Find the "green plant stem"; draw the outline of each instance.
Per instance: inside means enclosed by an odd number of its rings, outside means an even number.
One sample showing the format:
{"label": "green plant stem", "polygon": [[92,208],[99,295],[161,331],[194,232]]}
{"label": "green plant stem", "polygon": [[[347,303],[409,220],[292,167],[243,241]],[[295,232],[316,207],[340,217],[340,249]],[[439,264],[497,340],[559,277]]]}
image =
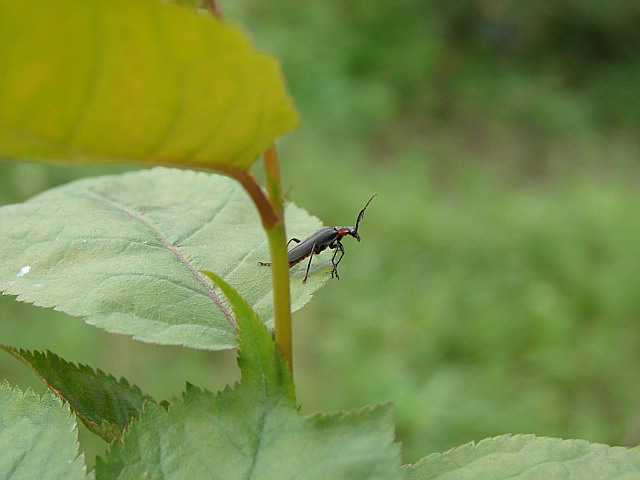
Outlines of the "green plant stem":
{"label": "green plant stem", "polygon": [[272,267],[272,276],[274,296],[275,330],[275,340],[283,356],[287,360],[290,372],[293,373],[292,336],[290,297],[290,279],[288,257],[286,247],[286,234],[284,220],[284,209],[277,151],[273,145],[263,153],[263,160],[265,169],[270,202],[277,220],[272,227],[266,229],[269,242]]}
{"label": "green plant stem", "polygon": [[274,297],[275,335],[275,341],[281,353],[288,363],[290,372],[293,373],[292,350],[291,311],[290,308],[290,290],[289,285],[290,281],[285,231],[284,225],[278,224],[267,230],[267,234],[270,250],[271,267]]}

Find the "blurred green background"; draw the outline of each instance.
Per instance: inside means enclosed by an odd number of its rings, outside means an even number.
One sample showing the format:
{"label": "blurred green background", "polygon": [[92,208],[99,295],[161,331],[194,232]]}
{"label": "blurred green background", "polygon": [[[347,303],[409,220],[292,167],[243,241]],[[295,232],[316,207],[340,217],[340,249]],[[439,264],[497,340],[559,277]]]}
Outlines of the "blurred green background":
{"label": "blurred green background", "polygon": [[[356,408],[393,399],[405,462],[473,440],[508,432],[532,433],[623,445],[640,444],[640,61],[640,3],[631,0],[588,2],[574,0],[526,2],[454,0],[384,2],[365,0],[310,2],[225,0],[221,5],[229,19],[244,24],[258,44],[281,58],[290,89],[303,118],[303,127],[279,142],[283,175],[290,199],[331,225],[350,225],[372,192],[378,193],[361,225],[362,243],[346,241],[340,281],[331,281],[295,319],[294,339],[297,394],[304,413]],[[62,314],[17,303],[6,297],[0,299],[0,343],[31,349],[50,349],[70,361],[85,363],[125,377],[159,399],[178,395],[186,381],[216,390],[238,378],[234,352],[211,353],[142,344],[102,332]],[[70,179],[131,168],[72,168],[0,162],[0,203],[17,202]],[[7,355],[0,358],[0,378],[44,391],[36,376]],[[101,448],[82,434],[90,453]]]}

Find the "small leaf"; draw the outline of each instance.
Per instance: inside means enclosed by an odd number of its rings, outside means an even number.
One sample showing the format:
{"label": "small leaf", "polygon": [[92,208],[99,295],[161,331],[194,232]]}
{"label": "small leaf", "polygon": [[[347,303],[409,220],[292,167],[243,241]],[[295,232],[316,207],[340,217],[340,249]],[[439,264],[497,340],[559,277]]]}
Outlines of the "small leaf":
{"label": "small leaf", "polygon": [[567,440],[529,435],[504,435],[498,437],[485,439],[477,444],[470,443],[441,454],[429,455],[407,469],[409,479],[422,480],[430,479],[445,480],[468,480],[481,478],[522,480],[571,479],[591,480],[606,479],[610,480],[640,478],[640,449],[636,448],[610,447],[606,445],[590,443],[584,440]]}
{"label": "small leaf", "polygon": [[41,397],[29,390],[23,394],[17,387],[12,389],[5,380],[0,387],[0,479],[30,479],[55,480],[62,479],[69,480],[85,478],[84,456],[78,452],[77,433],[75,421],[68,408],[57,399],[48,393]]}
{"label": "small leaf", "polygon": [[225,295],[231,304],[236,317],[242,319],[258,319],[257,315],[249,305],[238,293],[235,289],[234,289],[220,277],[211,271],[205,270],[199,271],[213,281]]}
{"label": "small leaf", "polygon": [[[403,478],[399,465],[399,447],[393,443],[393,425],[390,406],[386,405],[333,415],[299,416],[294,400],[292,380],[285,363],[267,330],[252,314],[238,316],[239,360],[243,380],[232,390],[228,388],[216,395],[188,385],[182,399],[170,407],[167,411],[152,404],[146,404],[139,422],[135,421],[122,437],[122,441],[113,443],[104,457],[96,460],[96,472],[99,479],[156,478],[172,479],[199,478],[228,480],[239,479],[330,479],[335,480],[374,479],[389,480]],[[242,300],[225,286],[225,290],[238,305]],[[222,286],[218,278],[211,276]]]}
{"label": "small leaf", "polygon": [[184,165],[225,170],[229,167],[247,169],[272,142],[297,124],[297,115],[289,98],[276,60],[253,49],[243,32],[208,15],[156,0],[93,0],[89,2],[70,0],[16,2],[12,0],[0,0],[0,156],[23,158],[41,158],[66,162],[121,163],[124,159],[155,165]]}
{"label": "small leaf", "polygon": [[[257,264],[268,259],[267,240],[254,207],[247,195],[236,182],[224,176],[171,169],[157,168],[123,175],[81,180],[47,191],[22,204],[0,207],[0,291],[18,296],[18,300],[56,309],[86,319],[87,323],[146,342],[215,350],[235,347],[235,329],[232,325],[233,316],[228,304],[198,271],[205,268],[217,272],[236,288],[268,326],[273,320],[271,270]],[[309,280],[302,284],[304,270],[292,269],[292,309],[299,309],[310,301],[312,294],[328,280],[330,258],[319,256]],[[286,209],[287,229],[294,236],[303,236],[318,228],[320,221],[290,204]]]}
{"label": "small leaf", "polygon": [[0,349],[4,350],[35,370],[53,392],[69,403],[71,408],[81,419],[88,429],[110,442],[115,438],[119,437],[134,417],[138,417],[145,400],[155,402],[152,398],[142,393],[138,387],[129,385],[125,379],[117,380],[112,376],[83,365],[77,366],[64,360],[52,353],[33,352],[0,345]]}
{"label": "small leaf", "polygon": [[232,304],[237,321],[239,330],[238,344],[239,348],[238,362],[242,373],[243,383],[243,388],[264,389],[263,396],[277,402],[281,401],[290,406],[295,406],[295,398],[293,382],[285,361],[281,355],[266,328],[260,321],[257,315],[235,289],[214,273],[205,270],[201,272],[210,278],[222,291]]}

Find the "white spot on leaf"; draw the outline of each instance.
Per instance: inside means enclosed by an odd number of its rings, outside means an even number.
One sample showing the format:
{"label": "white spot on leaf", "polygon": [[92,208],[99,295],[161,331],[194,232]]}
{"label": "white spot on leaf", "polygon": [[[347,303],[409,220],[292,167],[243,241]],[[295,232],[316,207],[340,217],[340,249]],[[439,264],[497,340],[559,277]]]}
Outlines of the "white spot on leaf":
{"label": "white spot on leaf", "polygon": [[31,268],[29,265],[25,265],[27,266],[23,266],[17,274],[16,276],[19,277],[21,277],[29,272]]}

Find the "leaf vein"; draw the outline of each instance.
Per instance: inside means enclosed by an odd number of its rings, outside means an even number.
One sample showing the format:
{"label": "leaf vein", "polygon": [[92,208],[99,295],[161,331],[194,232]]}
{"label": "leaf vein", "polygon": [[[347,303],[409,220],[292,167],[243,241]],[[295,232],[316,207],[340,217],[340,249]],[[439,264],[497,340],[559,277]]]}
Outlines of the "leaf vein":
{"label": "leaf vein", "polygon": [[202,230],[209,226],[217,217],[228,205],[233,195],[233,192],[229,192],[227,196],[227,201],[225,201],[221,207],[216,210],[208,220],[204,222],[195,229],[176,241],[175,244],[183,244],[189,239],[195,235]]}
{"label": "leaf vein", "polygon": [[190,273],[194,275],[198,282],[202,284],[209,296],[218,306],[225,315],[232,326],[237,329],[237,324],[229,311],[224,305],[215,291],[205,280],[195,267],[187,260],[177,247],[170,243],[166,237],[143,215],[132,210],[127,207],[97,193],[93,192],[96,198],[117,209],[137,220],[141,222],[152,231],[155,236],[160,240],[164,247],[173,253],[184,266],[188,269]]}

